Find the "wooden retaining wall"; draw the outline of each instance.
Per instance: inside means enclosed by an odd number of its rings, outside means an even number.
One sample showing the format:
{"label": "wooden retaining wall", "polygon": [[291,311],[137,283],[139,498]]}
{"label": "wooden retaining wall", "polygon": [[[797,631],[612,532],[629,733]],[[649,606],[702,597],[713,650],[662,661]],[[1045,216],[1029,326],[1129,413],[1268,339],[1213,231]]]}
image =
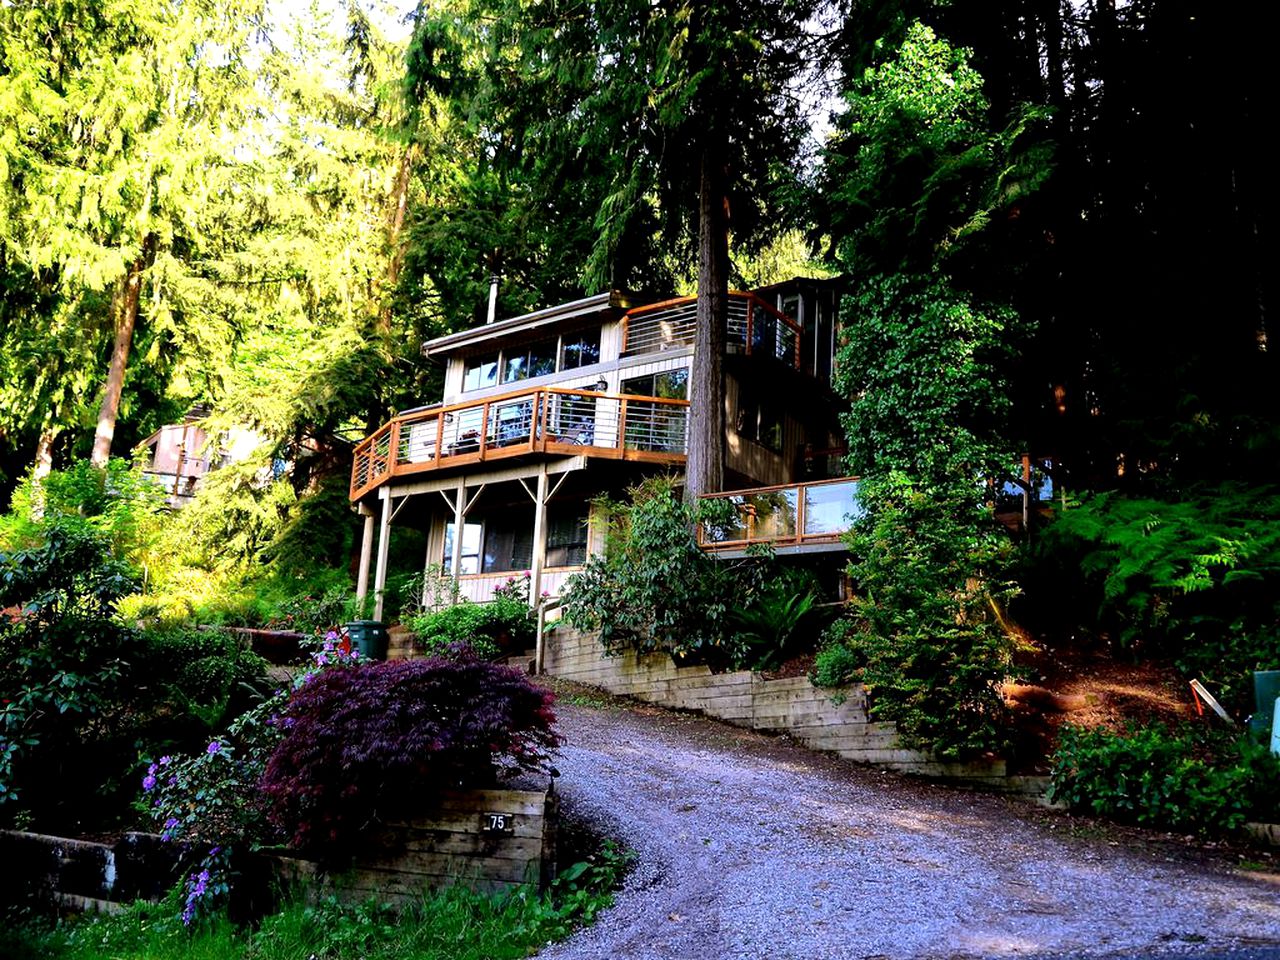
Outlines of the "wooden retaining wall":
{"label": "wooden retaining wall", "polygon": [[361,850],[351,867],[330,874],[315,862],[284,856],[278,857],[283,876],[292,881],[306,881],[312,895],[332,894],[354,903],[373,897],[383,902],[415,902],[423,892],[457,884],[485,893],[500,893],[524,886],[540,888],[550,883],[556,872],[557,803],[553,791],[501,790],[497,789],[446,793],[427,815],[408,822],[391,824],[362,842]]}
{"label": "wooden retaining wall", "polygon": [[857,762],[874,764],[905,773],[934,778],[959,779],[1024,793],[1023,778],[1007,778],[1004,760],[946,764],[918,751],[902,748],[895,724],[869,720],[865,692],[860,684],[841,689],[815,688],[807,677],[766,680],[760,674],[744,671],[714,674],[705,666],[676,666],[666,653],[638,655],[632,650],[615,657],[605,655],[597,637],[561,625],[545,636],[544,669],[550,675],[603,688],[613,694],[627,696],[666,707],[691,710],[751,729],[784,733],[813,749],[828,751]]}
{"label": "wooden retaining wall", "polygon": [[[545,887],[555,876],[558,808],[554,792],[548,790],[505,790],[493,789],[444,794],[424,816],[407,823],[391,824],[361,842],[361,851],[349,869],[329,873],[318,863],[281,852],[250,855],[236,866],[249,887],[273,888],[273,878],[302,885],[301,895],[315,899],[330,893],[353,903],[375,898],[381,902],[406,903],[418,900],[423,892],[457,884],[486,893],[504,892],[520,886]],[[129,833],[111,844],[14,831],[0,831],[0,899],[8,903],[43,902],[74,910],[113,911],[136,899],[159,900],[180,877],[179,860],[183,849],[152,834]]]}
{"label": "wooden retaining wall", "polygon": [[71,910],[109,911],[135,899],[159,899],[178,878],[179,851],[153,834],[130,832],[111,843],[98,842],[3,829],[0,833],[0,896],[6,903],[49,902]]}

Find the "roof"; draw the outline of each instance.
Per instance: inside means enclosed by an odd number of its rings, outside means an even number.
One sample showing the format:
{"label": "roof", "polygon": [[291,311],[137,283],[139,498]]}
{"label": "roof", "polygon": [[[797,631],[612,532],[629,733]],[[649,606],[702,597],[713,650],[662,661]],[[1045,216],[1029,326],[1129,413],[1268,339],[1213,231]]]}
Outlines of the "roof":
{"label": "roof", "polygon": [[425,343],[422,349],[423,355],[429,357],[452,353],[507,334],[543,328],[578,318],[615,310],[625,310],[641,302],[631,294],[622,291],[612,290],[588,297],[439,337]]}

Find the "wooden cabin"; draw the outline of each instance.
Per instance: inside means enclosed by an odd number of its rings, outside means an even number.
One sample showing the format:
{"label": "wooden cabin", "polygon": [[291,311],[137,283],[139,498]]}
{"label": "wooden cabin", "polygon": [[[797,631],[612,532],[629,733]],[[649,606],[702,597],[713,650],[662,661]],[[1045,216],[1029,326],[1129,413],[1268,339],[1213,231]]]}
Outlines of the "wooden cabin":
{"label": "wooden cabin", "polygon": [[[696,300],[692,296],[648,303],[615,290],[438,338],[423,347],[428,358],[445,366],[441,401],[402,411],[356,447],[349,495],[365,519],[357,593],[365,597],[373,568],[376,618],[381,618],[390,541],[395,527],[412,526],[426,533],[425,570],[440,569],[460,582],[463,597],[483,602],[512,575],[531,574],[531,599],[557,595],[565,582],[603,543],[603,527],[590,502],[604,493],[617,497],[647,473],[683,471],[689,416],[689,380],[695,340]],[[764,540],[783,553],[838,549],[852,504],[853,481],[829,482],[842,445],[838,416],[841,406],[830,385],[835,362],[838,291],[836,282],[798,278],[751,292],[730,293],[723,395],[714,399],[725,407],[726,485],[739,504],[742,525],[701,533],[706,547],[731,555]]]}

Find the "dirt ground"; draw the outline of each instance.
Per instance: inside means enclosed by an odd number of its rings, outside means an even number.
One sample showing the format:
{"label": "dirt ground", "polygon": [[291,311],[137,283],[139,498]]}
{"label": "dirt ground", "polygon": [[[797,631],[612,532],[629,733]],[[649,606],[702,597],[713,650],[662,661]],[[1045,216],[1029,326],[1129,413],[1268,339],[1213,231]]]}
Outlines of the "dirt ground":
{"label": "dirt ground", "polygon": [[1005,685],[1006,702],[1011,706],[1018,733],[1014,753],[1014,766],[1021,772],[1047,773],[1047,759],[1056,742],[1059,729],[1066,723],[1089,729],[1104,728],[1121,733],[1131,725],[1146,726],[1157,721],[1173,727],[1188,722],[1218,723],[1212,715],[1199,719],[1190,686],[1170,664],[1154,661],[1133,662],[1096,645],[1092,648],[1046,649],[1025,650],[1020,660],[1028,675],[1024,680]]}
{"label": "dirt ground", "polygon": [[1121,828],[1048,810],[1025,801],[940,788],[805,750],[785,741],[695,717],[617,701],[590,689],[560,685],[562,748],[558,786],[565,812],[636,850],[637,864],[614,906],[593,926],[540,954],[548,960],[676,958],[694,960],[963,957],[1223,956],[1222,951],[1253,949],[1255,956],[1280,957],[1280,877],[1271,854],[1242,847],[1200,844],[1148,831]]}

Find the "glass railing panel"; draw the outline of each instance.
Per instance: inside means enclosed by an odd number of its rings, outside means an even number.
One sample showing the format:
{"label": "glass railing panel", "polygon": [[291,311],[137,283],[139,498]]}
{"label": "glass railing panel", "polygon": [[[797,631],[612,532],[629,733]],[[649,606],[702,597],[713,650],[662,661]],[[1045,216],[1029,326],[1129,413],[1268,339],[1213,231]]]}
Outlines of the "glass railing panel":
{"label": "glass railing panel", "polygon": [[744,499],[743,508],[753,517],[753,540],[787,540],[796,538],[798,526],[798,514],[799,492],[795,487],[778,490],[755,493]]}
{"label": "glass railing panel", "polygon": [[720,522],[703,522],[701,530],[701,540],[707,543],[719,543],[745,541],[749,538],[748,515],[742,508],[743,498],[738,495],[724,498],[734,505],[733,513]]}
{"label": "glass railing panel", "polygon": [[804,488],[805,502],[805,513],[804,536],[808,537],[840,535],[849,529],[853,521],[862,511],[856,499],[857,480],[849,480],[841,482],[813,485]]}

